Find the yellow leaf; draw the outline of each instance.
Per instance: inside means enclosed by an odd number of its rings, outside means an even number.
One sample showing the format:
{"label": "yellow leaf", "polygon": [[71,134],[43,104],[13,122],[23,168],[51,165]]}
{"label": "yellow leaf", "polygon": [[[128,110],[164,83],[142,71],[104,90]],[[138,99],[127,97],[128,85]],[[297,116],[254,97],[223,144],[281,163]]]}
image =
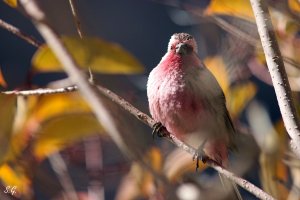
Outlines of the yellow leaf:
{"label": "yellow leaf", "polygon": [[7,84],[3,76],[1,68],[0,69],[0,85],[4,87],[7,87]]}
{"label": "yellow leaf", "polygon": [[30,192],[30,181],[26,175],[25,174],[21,167],[16,167],[12,168],[12,167],[6,164],[5,164],[0,167],[0,178],[4,185],[13,187],[14,185],[16,188],[16,194],[14,195],[18,196],[21,194],[25,194],[29,192]]}
{"label": "yellow leaf", "polygon": [[72,93],[58,94],[40,96],[29,96],[27,104],[28,110],[27,118],[23,125],[14,135],[12,139],[12,148],[7,157],[8,160],[14,159],[26,146],[30,138],[34,135],[34,146],[33,144],[34,153],[39,159],[43,159],[46,156],[65,147],[70,144],[78,141],[89,134],[95,134],[101,132],[103,132],[101,127],[98,123],[87,104],[77,92]]}
{"label": "yellow leaf", "polygon": [[18,5],[17,0],[4,0],[5,3],[14,8],[16,8]]}
{"label": "yellow leaf", "polygon": [[67,146],[80,140],[89,135],[101,132],[101,127],[95,117],[90,113],[80,113],[74,114],[61,116],[50,120],[45,122],[46,123],[41,124],[41,129],[39,130],[35,140],[34,149],[34,153],[38,159],[42,159],[47,156]]}
{"label": "yellow leaf", "polygon": [[154,169],[158,171],[160,171],[162,166],[162,156],[159,148],[153,147],[149,150],[149,151],[147,155],[149,159],[149,161],[150,161],[153,168]]}
{"label": "yellow leaf", "polygon": [[47,120],[53,117],[57,117],[57,116],[76,113],[89,112],[91,111],[88,105],[79,94],[78,92],[74,92],[72,93],[57,94],[41,96],[37,98],[29,98],[28,106],[31,111],[31,116],[35,119],[39,121],[42,121]]}
{"label": "yellow leaf", "polygon": [[[162,158],[161,153],[159,149],[155,147],[152,147],[147,153],[147,160],[150,164],[154,170],[156,170],[159,174],[162,167]],[[152,191],[155,178],[152,174],[147,171],[143,170],[142,178],[140,183],[142,192],[144,195],[148,195],[151,194],[151,190]]]}
{"label": "yellow leaf", "polygon": [[37,99],[32,98],[29,103],[31,108],[31,113],[25,128],[23,129],[28,133],[34,134],[36,138],[34,150],[36,156],[41,159],[50,154],[65,147],[65,146],[75,142],[90,134],[94,134],[100,131],[101,127],[98,123],[87,104],[77,92],[72,93],[59,94],[42,96]]}
{"label": "yellow leaf", "polygon": [[[138,60],[132,55],[120,46],[118,44],[112,43],[107,42],[98,38],[88,38],[82,39],[74,37],[63,37],[62,40],[78,64],[84,69],[88,69],[89,67],[95,72],[113,74],[130,74],[141,73],[144,69]],[[49,72],[62,71],[61,65],[60,63],[47,45],[42,45],[37,51],[34,56],[32,60],[32,64],[35,70],[39,72]]]}
{"label": "yellow leaf", "polygon": [[228,15],[237,17],[252,21],[254,20],[254,16],[252,10],[249,0],[237,0],[233,1],[225,0],[211,0],[210,3],[206,9],[205,12],[206,15]]}
{"label": "yellow leaf", "polygon": [[[167,157],[165,161],[164,168],[164,172],[168,179],[172,181],[176,181],[181,180],[183,176],[187,173],[191,172],[195,172],[196,166],[196,161],[193,161],[193,159],[191,155],[181,149],[177,148],[178,149],[173,150]],[[207,168],[207,165],[203,164],[200,160],[199,170],[202,171]]]}
{"label": "yellow leaf", "polygon": [[16,108],[16,96],[14,96],[0,95],[0,163],[2,163],[5,156],[9,148],[9,143],[11,136],[14,119]]}
{"label": "yellow leaf", "polygon": [[230,112],[233,118],[237,117],[243,110],[247,104],[255,95],[257,90],[255,84],[251,82],[245,82],[247,83],[242,83],[232,87],[229,93],[227,100],[228,109]]}
{"label": "yellow leaf", "polygon": [[291,10],[298,13],[300,12],[300,4],[298,0],[288,0],[288,5]]}
{"label": "yellow leaf", "polygon": [[[124,177],[119,189],[116,199],[127,199],[125,200],[134,199],[140,199],[141,196],[144,199],[153,195],[153,190],[155,187],[155,182],[156,178],[152,176],[152,174],[142,166],[136,162],[132,163],[130,171],[128,175]],[[153,147],[148,150],[146,155],[145,158],[145,162],[146,162],[159,174],[161,170],[162,166],[162,157],[161,153],[159,149],[155,147]]]}
{"label": "yellow leaf", "polygon": [[206,66],[213,74],[216,78],[221,87],[225,93],[225,95],[228,89],[229,85],[229,83],[228,76],[226,71],[226,67],[222,58],[223,57],[217,56],[213,57],[207,57],[204,61],[204,62]]}

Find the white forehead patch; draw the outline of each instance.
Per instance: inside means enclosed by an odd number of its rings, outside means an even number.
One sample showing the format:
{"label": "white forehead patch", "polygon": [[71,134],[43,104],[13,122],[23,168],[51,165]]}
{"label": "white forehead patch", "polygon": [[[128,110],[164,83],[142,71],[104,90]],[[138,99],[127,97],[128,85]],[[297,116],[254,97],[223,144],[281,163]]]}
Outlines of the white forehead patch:
{"label": "white forehead patch", "polygon": [[[171,46],[175,43],[180,42],[184,42],[192,46],[195,52],[198,53],[198,49],[195,39],[190,35],[186,33],[176,33],[172,35],[168,44],[168,51],[172,50],[171,49]],[[187,38],[191,38],[192,39],[187,39]]]}

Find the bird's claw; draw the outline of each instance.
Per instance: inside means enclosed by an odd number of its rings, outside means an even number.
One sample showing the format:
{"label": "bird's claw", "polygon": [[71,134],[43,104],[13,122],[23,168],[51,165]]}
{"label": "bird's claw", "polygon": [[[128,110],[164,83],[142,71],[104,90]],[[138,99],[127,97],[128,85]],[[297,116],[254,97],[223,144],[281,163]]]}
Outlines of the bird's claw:
{"label": "bird's claw", "polygon": [[197,153],[193,155],[193,161],[197,160],[196,161],[196,172],[198,171],[200,164],[199,166],[199,162],[201,159],[202,163],[206,164],[205,163],[209,160],[209,158],[202,149],[198,149]]}
{"label": "bird's claw", "polygon": [[162,124],[163,123],[158,122],[154,124],[153,127],[152,136],[154,140],[155,135],[159,137],[163,137],[167,136],[161,131],[165,128]]}
{"label": "bird's claw", "polygon": [[193,157],[193,161],[196,160],[196,171],[198,171],[199,167],[199,160],[201,160],[204,164],[211,159],[205,154],[204,150],[203,150],[206,143],[207,139],[204,139],[203,141],[198,148],[196,153],[195,153]]}

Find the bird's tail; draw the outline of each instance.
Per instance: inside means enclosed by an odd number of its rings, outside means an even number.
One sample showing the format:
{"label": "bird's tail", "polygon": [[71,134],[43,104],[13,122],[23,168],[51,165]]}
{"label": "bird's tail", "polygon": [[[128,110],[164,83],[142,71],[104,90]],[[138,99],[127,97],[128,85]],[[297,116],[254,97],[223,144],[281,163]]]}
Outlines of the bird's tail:
{"label": "bird's tail", "polygon": [[238,189],[238,187],[236,183],[230,180],[226,177],[223,175],[219,173],[218,173],[220,178],[221,184],[222,184],[224,189],[228,191],[228,190],[232,190],[233,189],[235,197],[237,197],[235,198],[239,200],[243,200],[243,199]]}

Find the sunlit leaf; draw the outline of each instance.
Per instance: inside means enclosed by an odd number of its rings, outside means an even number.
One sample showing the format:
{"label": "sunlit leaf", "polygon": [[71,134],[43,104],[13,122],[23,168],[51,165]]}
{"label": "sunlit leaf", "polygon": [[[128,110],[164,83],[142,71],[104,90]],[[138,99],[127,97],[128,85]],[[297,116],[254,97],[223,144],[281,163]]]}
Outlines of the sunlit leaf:
{"label": "sunlit leaf", "polygon": [[208,6],[205,11],[205,14],[210,15],[228,15],[237,17],[242,18],[248,20],[254,20],[254,17],[250,3],[250,1],[246,0],[237,0],[233,1],[223,0],[211,0],[209,5]]}
{"label": "sunlit leaf", "polygon": [[[123,179],[121,184],[118,190],[116,199],[119,200],[123,199],[121,200],[139,199],[139,197],[143,197],[144,198],[149,197],[153,194],[153,190],[155,182],[158,179],[155,177],[147,170],[139,164],[135,162],[135,163],[132,164],[131,169],[128,175]],[[159,149],[155,147],[152,147],[147,153],[145,157],[145,161],[150,165],[151,165],[154,170],[158,172],[157,174],[159,174],[162,168],[162,158],[161,153]]]}
{"label": "sunlit leaf", "polygon": [[28,104],[31,114],[32,117],[40,121],[42,121],[55,117],[62,115],[72,114],[76,113],[89,112],[91,111],[88,105],[79,94],[80,93],[75,92],[74,93],[70,93],[58,94],[41,96],[37,98],[30,98]]}
{"label": "sunlit leaf", "polygon": [[48,155],[66,147],[67,146],[80,140],[89,135],[101,132],[102,129],[95,117],[91,113],[83,114],[85,113],[65,115],[47,121],[41,124],[41,128],[38,132],[35,142],[34,149],[34,154],[40,159],[45,157]]}
{"label": "sunlit leaf", "polygon": [[[160,150],[158,148],[152,147],[147,154],[147,158],[148,162],[152,167],[152,168],[158,172],[160,172],[162,168],[162,158]],[[147,171],[144,171],[144,172],[141,184],[142,188],[142,192],[146,195],[149,194],[147,195],[151,194],[151,190],[153,186],[155,178],[152,174]]]}
{"label": "sunlit leaf", "polygon": [[7,87],[7,84],[3,76],[1,68],[0,69],[0,85],[4,87]]}
{"label": "sunlit leaf", "polygon": [[78,93],[69,93],[67,94],[59,94],[44,96],[40,97],[36,102],[34,98],[32,103],[33,103],[30,116],[25,130],[33,131],[35,138],[34,153],[38,158],[42,158],[68,145],[81,139],[85,136],[99,132],[101,128],[91,111],[88,105]]}
{"label": "sunlit leaf", "polygon": [[12,150],[10,151],[7,159],[12,159],[24,149],[29,141],[34,135],[34,144],[33,146],[34,154],[37,158],[42,159],[46,156],[67,146],[82,139],[85,136],[98,133],[103,132],[101,127],[98,123],[87,104],[77,92],[71,93],[40,96],[30,96],[27,103],[28,109],[28,113],[27,118],[23,125],[14,135],[12,139]]}
{"label": "sunlit leaf", "polygon": [[228,95],[227,102],[227,106],[233,118],[237,117],[243,110],[251,99],[255,96],[257,90],[255,84],[251,82],[245,82],[247,83],[242,83],[232,87]]}
{"label": "sunlit leaf", "polygon": [[214,56],[216,57],[207,57],[204,61],[205,64],[208,69],[213,73],[221,87],[225,93],[226,94],[229,87],[229,83],[228,76],[227,74],[225,65],[223,60],[222,57],[218,56]]}
{"label": "sunlit leaf", "polygon": [[[138,60],[134,56],[117,44],[108,42],[97,38],[88,38],[82,39],[74,37],[63,37],[62,39],[67,48],[80,66],[85,69],[91,68],[94,72],[113,74],[131,74],[140,73],[144,70],[142,66]],[[35,70],[39,72],[49,72],[62,71],[61,65],[60,63],[47,45],[42,45],[37,51],[34,56],[32,60],[32,64]]]}
{"label": "sunlit leaf", "polygon": [[25,174],[21,167],[12,167],[6,164],[0,166],[0,179],[4,184],[4,185],[13,187],[14,185],[16,188],[16,196],[20,196],[20,194],[28,193],[30,190],[30,181],[26,175]]}
{"label": "sunlit leaf", "polygon": [[17,0],[4,0],[5,3],[14,8],[16,8],[18,5]]}
{"label": "sunlit leaf", "polygon": [[288,5],[291,10],[298,13],[300,12],[300,4],[298,0],[288,0]]}
{"label": "sunlit leaf", "polygon": [[14,121],[14,118],[16,110],[16,99],[18,99],[14,96],[0,95],[0,163],[2,163],[5,156],[9,148],[9,143],[12,133],[12,129]]}
{"label": "sunlit leaf", "polygon": [[[170,153],[166,159],[164,166],[164,172],[168,179],[173,180],[171,181],[176,181],[182,178],[185,173],[190,172],[195,172],[196,166],[196,162],[195,162],[190,154],[186,152],[181,149],[175,149],[174,151]],[[207,165],[203,164],[204,163],[200,162],[199,169],[201,171],[205,169],[206,169]]]}
{"label": "sunlit leaf", "polygon": [[147,155],[152,167],[157,171],[160,171],[162,166],[162,156],[159,148],[153,147],[152,147],[149,151]]}

